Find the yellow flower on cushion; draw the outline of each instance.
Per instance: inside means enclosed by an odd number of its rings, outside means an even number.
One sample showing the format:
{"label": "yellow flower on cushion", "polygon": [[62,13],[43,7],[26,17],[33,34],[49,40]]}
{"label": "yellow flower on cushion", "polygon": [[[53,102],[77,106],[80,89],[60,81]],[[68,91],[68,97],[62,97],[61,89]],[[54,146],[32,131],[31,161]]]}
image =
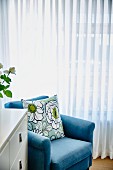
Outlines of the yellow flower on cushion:
{"label": "yellow flower on cushion", "polygon": [[29,121],[33,121],[33,122],[37,123],[38,120],[42,120],[43,118],[43,112],[44,114],[43,106],[40,101],[36,102],[38,101],[32,101],[32,103],[29,103],[25,101],[23,101],[24,103],[24,108],[27,108],[28,110]]}
{"label": "yellow flower on cushion", "polygon": [[32,113],[35,113],[37,110],[37,108],[35,104],[29,104],[28,107],[28,111]]}
{"label": "yellow flower on cushion", "polygon": [[59,116],[58,111],[56,108],[57,107],[54,107],[52,112],[52,116],[56,119],[58,119]]}
{"label": "yellow flower on cushion", "polygon": [[57,101],[49,101],[46,105],[46,110],[47,118],[47,122],[50,124],[52,124],[52,126],[54,129],[58,129],[60,125],[60,121],[61,121],[59,116],[59,112],[58,105]]}

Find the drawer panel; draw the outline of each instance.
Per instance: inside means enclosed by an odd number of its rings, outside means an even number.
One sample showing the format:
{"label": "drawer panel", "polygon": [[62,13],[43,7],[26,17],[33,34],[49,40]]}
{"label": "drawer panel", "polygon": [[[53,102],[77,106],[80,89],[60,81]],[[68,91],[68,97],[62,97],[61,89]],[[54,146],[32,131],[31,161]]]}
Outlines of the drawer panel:
{"label": "drawer panel", "polygon": [[27,140],[25,140],[17,156],[17,157],[14,162],[10,170],[26,170],[27,160],[28,159],[27,156],[28,155],[27,150]]}
{"label": "drawer panel", "polygon": [[28,162],[26,162],[25,169],[26,170],[28,170]]}
{"label": "drawer panel", "polygon": [[23,120],[19,127],[18,128],[13,135],[9,142],[10,148],[10,167],[11,167],[13,163],[16,158],[17,155],[25,140],[27,140],[27,115]]}
{"label": "drawer panel", "polygon": [[5,147],[0,154],[0,170],[9,170],[9,143],[7,143]]}

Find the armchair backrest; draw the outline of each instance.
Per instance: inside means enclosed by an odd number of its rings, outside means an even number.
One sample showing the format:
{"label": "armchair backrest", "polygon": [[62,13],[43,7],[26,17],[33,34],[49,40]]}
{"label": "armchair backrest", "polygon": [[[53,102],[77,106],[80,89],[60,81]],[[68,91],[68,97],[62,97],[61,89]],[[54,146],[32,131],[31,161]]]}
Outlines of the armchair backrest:
{"label": "armchair backrest", "polygon": [[[23,109],[23,106],[21,100],[19,101],[12,101],[4,104],[4,107],[7,108],[12,108],[19,109]],[[26,100],[28,101],[32,101],[44,99],[48,98],[48,96],[39,96],[34,98],[28,99]]]}

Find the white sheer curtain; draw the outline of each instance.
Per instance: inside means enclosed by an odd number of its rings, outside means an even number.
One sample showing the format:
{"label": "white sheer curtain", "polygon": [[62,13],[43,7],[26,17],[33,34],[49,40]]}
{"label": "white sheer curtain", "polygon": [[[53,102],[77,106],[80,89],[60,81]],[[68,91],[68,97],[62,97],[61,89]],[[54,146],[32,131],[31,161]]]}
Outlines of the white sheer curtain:
{"label": "white sheer curtain", "polygon": [[8,36],[8,1],[6,0],[2,1],[0,0],[0,62],[5,66],[3,67],[7,67],[9,63],[9,52],[8,39],[9,41]]}
{"label": "white sheer curtain", "polygon": [[14,98],[25,98],[45,94],[51,95],[57,93],[59,98],[60,108],[62,113],[94,121],[96,126],[94,134],[94,139],[93,158],[110,156],[113,160],[113,83],[113,67],[112,69],[113,61],[113,0],[35,0],[26,0],[22,1],[18,0],[10,0],[8,4],[8,23],[7,31],[9,35],[9,39],[4,46],[8,44],[9,49],[7,54],[10,58],[10,64],[16,66],[17,72],[16,80],[13,81]]}
{"label": "white sheer curtain", "polygon": [[[9,34],[8,25],[8,7],[9,5],[7,0],[0,0],[0,63],[2,63],[5,70],[6,69],[9,67],[10,60],[9,57],[9,39],[8,32]],[[9,100],[6,99],[8,98],[3,98],[5,99],[0,99],[0,107],[3,107],[3,103],[4,103]]]}
{"label": "white sheer curtain", "polygon": [[[55,16],[55,0],[53,4],[54,7],[49,6],[51,5],[50,1],[43,1],[41,0],[37,1],[29,0],[21,1],[10,1],[9,8],[9,44],[11,64],[17,66],[17,78],[13,88],[15,92],[15,98],[29,97],[34,96],[45,94],[51,94],[56,93],[57,76],[56,73],[56,41],[57,37],[55,24],[56,20],[54,20],[56,16]],[[51,28],[51,23],[55,25]],[[53,31],[53,37],[51,36]]]}

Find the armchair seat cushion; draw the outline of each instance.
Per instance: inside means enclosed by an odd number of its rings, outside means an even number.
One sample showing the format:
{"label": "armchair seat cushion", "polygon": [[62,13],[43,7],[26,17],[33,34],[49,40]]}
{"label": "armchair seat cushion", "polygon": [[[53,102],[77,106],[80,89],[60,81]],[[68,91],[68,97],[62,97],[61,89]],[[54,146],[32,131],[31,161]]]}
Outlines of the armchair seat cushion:
{"label": "armchair seat cushion", "polygon": [[79,162],[89,157],[90,155],[91,157],[92,151],[92,146],[90,142],[87,142],[73,139],[65,137],[63,138],[62,138],[58,140],[52,141],[51,144],[51,169],[54,170],[52,169],[56,170],[60,170],[67,169],[73,166]]}

